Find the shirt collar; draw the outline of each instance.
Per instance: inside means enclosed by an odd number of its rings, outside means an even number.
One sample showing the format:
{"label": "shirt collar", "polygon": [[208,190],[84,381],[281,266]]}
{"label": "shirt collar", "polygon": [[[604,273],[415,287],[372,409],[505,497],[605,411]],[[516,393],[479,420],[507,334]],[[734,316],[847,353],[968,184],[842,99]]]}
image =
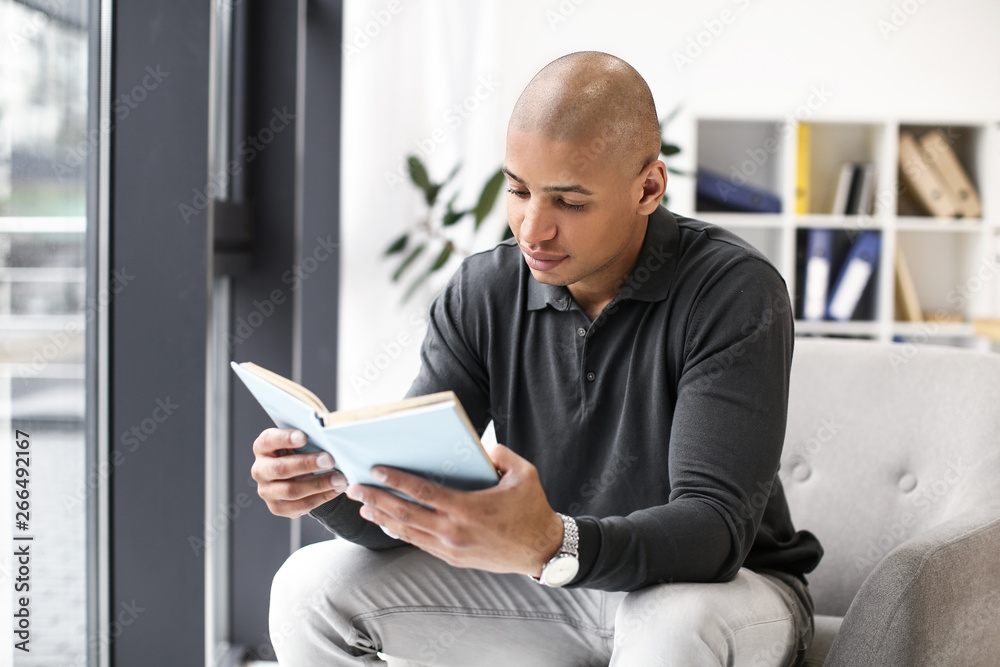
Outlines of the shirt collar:
{"label": "shirt collar", "polygon": [[[632,299],[651,302],[665,299],[671,287],[674,263],[679,235],[678,226],[675,216],[661,205],[649,217],[645,237],[633,271],[623,282],[613,301]],[[527,310],[539,310],[549,305],[560,311],[570,310],[575,304],[567,287],[540,283],[529,273]]]}

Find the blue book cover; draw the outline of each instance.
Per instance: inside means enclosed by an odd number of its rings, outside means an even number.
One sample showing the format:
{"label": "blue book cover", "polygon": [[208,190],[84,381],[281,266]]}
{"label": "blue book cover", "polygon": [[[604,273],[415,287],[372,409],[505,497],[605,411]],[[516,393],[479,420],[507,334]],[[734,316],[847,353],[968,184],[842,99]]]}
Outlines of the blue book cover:
{"label": "blue book cover", "polygon": [[740,212],[771,213],[779,213],[781,209],[781,202],[778,196],[765,190],[746,184],[738,185],[723,175],[704,169],[699,169],[697,173],[696,186],[696,194],[698,198],[708,201],[727,209]]}
{"label": "blue book cover", "polygon": [[878,262],[880,247],[880,236],[879,232],[867,231],[860,234],[851,247],[841,269],[831,294],[826,315],[831,319],[839,321],[850,321],[865,290],[872,278]]}
{"label": "blue book cover", "polygon": [[231,362],[232,368],[279,428],[297,428],[307,434],[308,442],[301,452],[325,450],[330,453],[349,482],[380,486],[369,474],[374,465],[385,465],[416,474],[447,487],[462,490],[475,490],[495,486],[499,477],[456,395],[451,391],[406,399],[390,404],[330,413],[314,394],[297,383],[249,362]]}

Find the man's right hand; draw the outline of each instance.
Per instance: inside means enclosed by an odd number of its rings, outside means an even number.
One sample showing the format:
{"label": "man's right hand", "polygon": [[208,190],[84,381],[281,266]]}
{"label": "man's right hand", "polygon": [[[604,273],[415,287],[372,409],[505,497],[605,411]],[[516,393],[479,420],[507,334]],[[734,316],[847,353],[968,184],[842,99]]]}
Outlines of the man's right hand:
{"label": "man's right hand", "polygon": [[308,439],[303,432],[291,429],[269,428],[258,436],[253,445],[255,461],[251,469],[251,475],[258,484],[258,492],[273,514],[290,518],[299,517],[341,494],[347,488],[347,481],[340,471],[335,470],[326,474],[316,475],[311,473],[332,469],[336,463],[329,453],[296,454],[295,450],[305,445]]}

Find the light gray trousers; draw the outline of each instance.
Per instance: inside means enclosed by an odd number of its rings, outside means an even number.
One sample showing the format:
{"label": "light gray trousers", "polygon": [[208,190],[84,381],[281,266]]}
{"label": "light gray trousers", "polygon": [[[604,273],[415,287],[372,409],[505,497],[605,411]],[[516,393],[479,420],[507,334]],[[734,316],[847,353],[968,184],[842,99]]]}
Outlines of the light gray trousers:
{"label": "light gray trousers", "polygon": [[276,574],[271,590],[270,636],[281,667],[360,665],[489,667],[627,666],[719,666],[774,667],[794,664],[812,637],[811,602],[804,587],[742,568],[734,581],[718,584],[661,584],[626,594],[584,589],[555,589],[543,587],[524,575],[498,575],[476,570],[455,568],[410,546],[375,552],[339,539],[313,544],[294,553]]}

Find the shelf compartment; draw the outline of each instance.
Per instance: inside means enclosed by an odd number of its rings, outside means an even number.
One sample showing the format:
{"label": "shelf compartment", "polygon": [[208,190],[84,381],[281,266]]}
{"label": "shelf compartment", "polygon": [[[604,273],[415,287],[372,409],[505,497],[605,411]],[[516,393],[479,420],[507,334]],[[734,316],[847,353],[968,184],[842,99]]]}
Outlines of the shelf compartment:
{"label": "shelf compartment", "polygon": [[[788,205],[783,196],[782,185],[785,178],[784,170],[787,133],[780,122],[761,120],[744,120],[704,119],[697,122],[697,142],[696,161],[698,170],[707,170],[725,178],[735,187],[746,185],[775,195],[781,202],[781,210],[785,210]],[[699,214],[730,211],[734,209],[697,197],[696,210]]]}

